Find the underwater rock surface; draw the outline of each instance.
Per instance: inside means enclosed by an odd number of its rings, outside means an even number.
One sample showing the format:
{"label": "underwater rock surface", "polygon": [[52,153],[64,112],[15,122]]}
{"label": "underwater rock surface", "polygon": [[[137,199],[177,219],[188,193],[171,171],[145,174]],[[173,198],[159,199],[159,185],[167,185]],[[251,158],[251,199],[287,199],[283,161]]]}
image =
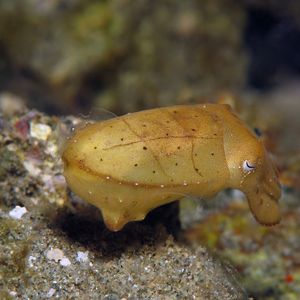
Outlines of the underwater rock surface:
{"label": "underwater rock surface", "polygon": [[0,152],[0,299],[38,299],[42,298],[79,299],[219,299],[247,299],[244,290],[237,281],[235,272],[210,255],[205,248],[199,245],[195,247],[189,246],[173,238],[160,218],[129,224],[124,230],[118,233],[110,233],[103,225],[98,211],[78,199],[68,200],[65,182],[62,176],[62,163],[60,159],[58,140],[61,133],[58,129],[59,122],[64,126],[74,123],[74,117],[57,118],[45,115],[36,111],[12,112],[9,119],[1,116]]}

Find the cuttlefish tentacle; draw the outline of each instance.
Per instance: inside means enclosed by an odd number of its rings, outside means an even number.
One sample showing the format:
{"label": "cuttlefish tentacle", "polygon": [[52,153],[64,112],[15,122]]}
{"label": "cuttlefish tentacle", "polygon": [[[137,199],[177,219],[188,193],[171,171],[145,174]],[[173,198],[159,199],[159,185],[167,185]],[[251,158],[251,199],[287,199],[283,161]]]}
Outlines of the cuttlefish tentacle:
{"label": "cuttlefish tentacle", "polygon": [[258,187],[258,191],[253,191],[246,193],[250,209],[253,215],[258,222],[263,225],[274,225],[279,223],[281,218],[280,209],[278,201],[281,195],[280,188],[275,182],[271,187],[265,184],[259,189]]}

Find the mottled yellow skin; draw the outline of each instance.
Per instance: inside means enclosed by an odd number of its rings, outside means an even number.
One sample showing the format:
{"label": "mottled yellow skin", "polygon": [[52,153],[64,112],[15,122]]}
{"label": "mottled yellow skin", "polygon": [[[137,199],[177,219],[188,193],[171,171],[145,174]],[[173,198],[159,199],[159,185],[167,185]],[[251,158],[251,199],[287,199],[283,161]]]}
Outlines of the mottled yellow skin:
{"label": "mottled yellow skin", "polygon": [[63,155],[65,177],[72,191],[101,210],[105,224],[110,230],[117,231],[130,221],[141,220],[154,208],[181,198],[186,195],[209,197],[226,188],[237,188],[244,192],[248,199],[250,208],[255,217],[260,223],[268,225],[279,223],[280,217],[278,201],[280,195],[280,189],[273,166],[261,141],[234,115],[229,106],[217,104],[174,106],[143,111],[126,115],[113,119],[88,125],[84,128],[78,130],[66,145]]}

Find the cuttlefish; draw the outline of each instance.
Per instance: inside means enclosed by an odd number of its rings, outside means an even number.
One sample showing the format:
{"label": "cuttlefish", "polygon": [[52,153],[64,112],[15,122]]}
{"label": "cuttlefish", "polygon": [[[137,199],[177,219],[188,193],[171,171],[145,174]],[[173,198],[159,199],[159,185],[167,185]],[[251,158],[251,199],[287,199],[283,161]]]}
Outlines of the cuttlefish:
{"label": "cuttlefish", "polygon": [[104,222],[111,231],[120,231],[126,223],[133,221],[143,220],[149,211],[157,207],[181,198],[186,195],[207,198],[211,197],[221,190],[229,188],[241,190],[247,197],[250,209],[256,220],[263,225],[274,225],[280,221],[280,211],[278,202],[281,192],[275,167],[262,142],[236,115],[227,104],[198,104],[166,107],[142,111],[117,117],[113,119],[89,124],[77,130],[67,142],[62,156],[64,164],[64,175],[71,190],[101,210]]}

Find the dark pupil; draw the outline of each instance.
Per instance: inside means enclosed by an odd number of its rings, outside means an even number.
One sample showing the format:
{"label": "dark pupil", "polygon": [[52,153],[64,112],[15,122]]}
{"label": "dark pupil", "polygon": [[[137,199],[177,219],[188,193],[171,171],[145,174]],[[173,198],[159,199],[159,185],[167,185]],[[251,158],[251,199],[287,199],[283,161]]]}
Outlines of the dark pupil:
{"label": "dark pupil", "polygon": [[246,161],[246,166],[251,169],[254,169],[255,167],[250,165],[248,161]]}
{"label": "dark pupil", "polygon": [[257,137],[261,137],[262,135],[262,133],[261,129],[260,129],[256,127],[255,126],[254,131]]}

